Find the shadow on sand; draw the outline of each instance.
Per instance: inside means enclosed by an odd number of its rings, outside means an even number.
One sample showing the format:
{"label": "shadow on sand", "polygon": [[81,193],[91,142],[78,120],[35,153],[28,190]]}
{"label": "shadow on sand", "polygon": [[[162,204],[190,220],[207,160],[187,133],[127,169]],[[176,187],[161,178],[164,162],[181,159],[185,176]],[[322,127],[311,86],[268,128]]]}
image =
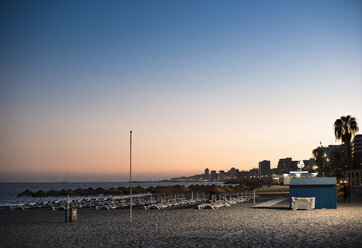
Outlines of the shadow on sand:
{"label": "shadow on sand", "polygon": [[270,206],[272,207],[257,207],[254,209],[266,209],[281,210],[293,210],[289,207],[276,207]]}

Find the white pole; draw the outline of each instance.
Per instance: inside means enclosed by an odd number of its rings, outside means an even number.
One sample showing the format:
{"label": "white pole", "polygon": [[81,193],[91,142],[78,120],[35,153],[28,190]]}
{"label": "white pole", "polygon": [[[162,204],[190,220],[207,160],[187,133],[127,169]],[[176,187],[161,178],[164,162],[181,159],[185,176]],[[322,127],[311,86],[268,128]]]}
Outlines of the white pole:
{"label": "white pole", "polygon": [[130,223],[132,223],[132,131],[130,131]]}
{"label": "white pole", "polygon": [[66,222],[69,222],[69,218],[70,214],[69,215],[70,207],[69,209],[70,197],[68,193],[67,198],[67,202],[66,217]]}

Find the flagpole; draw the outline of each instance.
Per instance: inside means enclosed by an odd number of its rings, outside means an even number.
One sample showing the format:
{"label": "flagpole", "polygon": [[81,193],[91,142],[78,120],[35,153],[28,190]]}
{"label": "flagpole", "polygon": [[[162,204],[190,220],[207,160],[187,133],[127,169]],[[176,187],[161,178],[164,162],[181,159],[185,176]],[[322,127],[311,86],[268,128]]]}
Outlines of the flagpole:
{"label": "flagpole", "polygon": [[130,223],[132,223],[132,131],[130,131]]}

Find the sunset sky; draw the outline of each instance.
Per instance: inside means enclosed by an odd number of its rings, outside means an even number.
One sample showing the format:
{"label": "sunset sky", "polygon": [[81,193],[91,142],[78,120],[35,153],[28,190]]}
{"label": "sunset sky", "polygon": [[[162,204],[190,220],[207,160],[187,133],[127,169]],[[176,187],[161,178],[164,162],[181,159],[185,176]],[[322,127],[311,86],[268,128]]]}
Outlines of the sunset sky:
{"label": "sunset sky", "polygon": [[312,158],[312,150],[322,141],[323,145],[336,144],[333,131],[333,122],[341,116],[351,114],[362,125],[362,1],[228,1],[8,1],[0,2],[0,182],[63,181],[68,169],[71,181],[127,181],[129,171],[129,131],[133,130],[134,180],[153,180],[185,175],[201,174],[206,167],[212,170],[227,170],[233,167],[243,170],[254,168],[264,159],[271,160],[272,167],[276,167],[279,158],[289,157],[298,160]]}

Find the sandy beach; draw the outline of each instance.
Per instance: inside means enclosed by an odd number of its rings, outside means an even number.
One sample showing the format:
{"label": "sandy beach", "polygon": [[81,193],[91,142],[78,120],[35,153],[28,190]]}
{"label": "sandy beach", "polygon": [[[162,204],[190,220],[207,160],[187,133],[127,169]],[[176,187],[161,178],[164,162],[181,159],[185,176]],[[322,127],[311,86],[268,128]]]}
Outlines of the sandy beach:
{"label": "sandy beach", "polygon": [[[200,210],[193,208],[156,210],[134,209],[133,223],[129,225],[129,210],[123,209],[104,211],[97,211],[93,209],[78,209],[78,221],[73,223],[64,223],[64,211],[54,211],[46,209],[39,209],[20,211],[0,210],[0,247],[359,247],[362,230],[362,202],[349,203],[339,202],[337,210],[315,210],[309,211],[301,210],[295,211],[286,209],[289,202],[285,201],[276,205],[271,209],[254,209],[252,203],[244,203],[215,210],[207,209]],[[257,202],[262,202],[261,197]]]}

